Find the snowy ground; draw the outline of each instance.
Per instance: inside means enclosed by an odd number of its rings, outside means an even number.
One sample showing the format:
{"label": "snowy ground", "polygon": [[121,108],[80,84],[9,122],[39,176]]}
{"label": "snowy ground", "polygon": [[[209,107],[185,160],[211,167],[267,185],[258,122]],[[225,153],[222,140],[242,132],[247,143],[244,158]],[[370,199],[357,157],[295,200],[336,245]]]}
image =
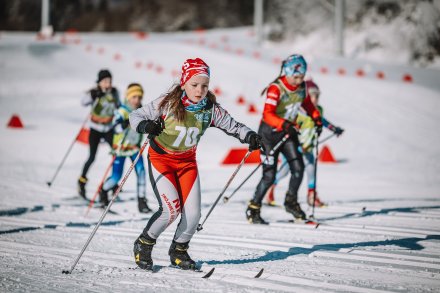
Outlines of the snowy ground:
{"label": "snowy ground", "polygon": [[[322,224],[319,228],[289,223],[290,218],[281,207],[263,207],[262,216],[271,222],[270,226],[248,225],[243,214],[247,203],[260,176],[254,176],[227,205],[221,202],[201,231],[191,241],[190,255],[207,271],[213,266],[217,269],[210,279],[204,281],[199,273],[180,271],[168,267],[167,250],[174,231],[175,224],[161,236],[153,253],[157,272],[149,273],[135,269],[132,253],[133,243],[152,214],[140,215],[136,209],[134,175],[129,179],[113,209],[118,215],[109,214],[72,275],[62,275],[61,271],[68,268],[80,250],[102,211],[95,209],[85,218],[86,205],[76,194],[76,182],[88,151],[86,146],[77,143],[52,188],[45,184],[52,175],[87,113],[80,105],[80,97],[93,83],[100,68],[107,67],[113,72],[115,85],[123,92],[129,82],[141,82],[146,90],[146,101],[152,100],[171,86],[173,70],[178,70],[184,58],[200,56],[212,67],[211,87],[222,89],[218,99],[237,119],[256,129],[261,115],[247,113],[247,107],[236,105],[236,98],[241,94],[261,110],[264,103],[258,93],[278,72],[278,67],[271,62],[273,56],[288,54],[282,51],[261,51],[261,58],[213,47],[213,43],[254,50],[254,39],[244,30],[223,30],[204,33],[203,40],[211,45],[201,46],[187,40],[201,39],[195,34],[152,34],[145,40],[139,40],[129,34],[83,34],[80,44],[60,44],[58,36],[54,41],[37,42],[34,35],[3,33],[0,37],[0,110],[2,143],[0,147],[0,291],[106,292],[111,291],[142,291],[259,292],[264,291],[325,292],[439,292],[440,285],[440,137],[438,133],[440,96],[438,92],[413,84],[317,74],[312,74],[323,92],[321,101],[328,119],[347,130],[340,139],[330,139],[327,143],[340,163],[319,165],[319,193],[330,205],[315,212]],[[202,183],[203,218],[235,167],[220,164],[230,147],[239,147],[241,143],[212,128],[206,132],[199,147],[198,157]],[[88,195],[92,196],[110,159],[107,147],[103,144],[89,174]],[[9,129],[5,126],[13,112],[19,114],[27,128],[21,130]],[[237,186],[256,165],[245,165],[231,187]],[[282,203],[287,182],[283,181],[277,190],[277,202]],[[302,207],[306,209],[304,183],[300,190]],[[157,207],[150,187],[148,196],[152,205]],[[262,267],[264,272],[260,279],[252,278]],[[118,52],[121,60],[113,59]],[[141,61],[141,69],[134,66]]]}

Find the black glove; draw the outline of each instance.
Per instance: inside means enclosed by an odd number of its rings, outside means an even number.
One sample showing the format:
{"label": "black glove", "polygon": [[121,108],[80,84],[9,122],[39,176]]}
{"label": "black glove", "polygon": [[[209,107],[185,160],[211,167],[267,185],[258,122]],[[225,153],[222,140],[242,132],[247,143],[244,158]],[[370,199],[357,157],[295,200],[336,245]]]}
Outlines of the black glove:
{"label": "black glove", "polygon": [[164,121],[161,117],[155,120],[144,120],[139,123],[136,129],[138,133],[144,133],[149,134],[154,136],[158,136],[163,130],[165,126],[164,125]]}
{"label": "black glove", "polygon": [[122,120],[120,123],[121,127],[124,129],[128,128],[130,124],[129,125],[129,120]]}
{"label": "black glove", "polygon": [[249,151],[253,151],[258,150],[262,147],[261,142],[262,139],[261,136],[254,132],[252,132],[248,135],[247,142],[249,145]]}
{"label": "black glove", "polygon": [[337,136],[341,135],[344,131],[345,130],[339,127],[334,127],[333,131]]}
{"label": "black glove", "polygon": [[92,89],[90,92],[92,100],[95,101],[98,97],[98,99],[105,95],[105,93],[99,88],[95,89]]}
{"label": "black glove", "polygon": [[322,124],[322,123],[320,124],[315,124],[315,127],[317,135],[320,136],[322,132],[323,127]]}
{"label": "black glove", "polygon": [[282,125],[282,128],[285,133],[289,134],[289,136],[293,138],[294,137],[298,134],[298,132],[294,124],[286,120]]}

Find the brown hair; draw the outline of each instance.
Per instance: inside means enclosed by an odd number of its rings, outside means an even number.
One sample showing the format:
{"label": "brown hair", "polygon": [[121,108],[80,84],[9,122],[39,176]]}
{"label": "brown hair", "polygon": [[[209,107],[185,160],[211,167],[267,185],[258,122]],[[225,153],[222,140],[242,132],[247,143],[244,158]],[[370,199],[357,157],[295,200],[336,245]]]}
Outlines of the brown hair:
{"label": "brown hair", "polygon": [[[179,84],[175,84],[168,93],[166,93],[164,98],[159,104],[159,111],[164,112],[167,110],[172,113],[179,122],[184,120],[186,115],[185,108],[181,100],[182,95],[183,91]],[[207,96],[211,103],[217,104],[216,97],[211,91],[208,91]]]}

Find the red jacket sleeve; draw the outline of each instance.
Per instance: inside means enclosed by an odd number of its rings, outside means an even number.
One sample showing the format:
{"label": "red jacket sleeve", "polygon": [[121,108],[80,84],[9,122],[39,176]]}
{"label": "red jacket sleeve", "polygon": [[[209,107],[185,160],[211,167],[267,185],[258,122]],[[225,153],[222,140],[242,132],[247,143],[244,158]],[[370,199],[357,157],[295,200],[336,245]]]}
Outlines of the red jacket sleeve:
{"label": "red jacket sleeve", "polygon": [[285,120],[277,115],[276,113],[276,109],[280,98],[280,90],[278,86],[274,84],[271,84],[268,89],[267,92],[265,104],[263,112],[263,121],[272,127],[277,129],[278,130],[282,130],[282,125]]}
{"label": "red jacket sleeve", "polygon": [[302,103],[301,106],[314,121],[321,121],[321,115],[319,111],[313,104],[311,100],[309,95],[308,94]]}

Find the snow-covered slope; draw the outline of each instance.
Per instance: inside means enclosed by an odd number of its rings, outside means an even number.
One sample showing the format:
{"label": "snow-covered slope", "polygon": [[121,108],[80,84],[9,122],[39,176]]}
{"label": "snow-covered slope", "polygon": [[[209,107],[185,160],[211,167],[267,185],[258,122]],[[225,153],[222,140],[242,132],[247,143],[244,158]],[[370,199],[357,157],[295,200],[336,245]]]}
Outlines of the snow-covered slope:
{"label": "snow-covered slope", "polygon": [[[218,99],[237,119],[257,130],[260,115],[247,113],[247,107],[235,103],[239,94],[261,111],[264,103],[258,92],[278,74],[278,67],[271,58],[286,53],[282,49],[260,50],[261,57],[241,53],[230,48],[242,48],[248,52],[254,52],[254,40],[245,29],[210,31],[203,34],[153,34],[141,41],[130,34],[85,34],[67,37],[67,45],[61,44],[58,37],[51,41],[38,42],[29,34],[2,34],[0,41],[0,110],[2,143],[0,147],[0,225],[1,291],[142,291],[167,292],[176,290],[210,292],[303,291],[365,292],[386,291],[437,291],[440,287],[440,162],[440,136],[436,130],[440,119],[437,110],[440,106],[439,93],[415,84],[313,73],[313,79],[321,86],[323,104],[328,120],[347,129],[342,137],[326,142],[340,163],[319,165],[318,184],[320,195],[330,206],[316,211],[316,215],[323,223],[319,228],[289,223],[290,218],[281,207],[263,207],[262,216],[271,222],[270,226],[248,225],[243,214],[259,178],[256,174],[227,204],[221,203],[191,243],[190,253],[202,266],[204,272],[216,266],[215,274],[208,280],[201,279],[201,274],[168,269],[167,251],[175,224],[160,238],[153,254],[159,271],[153,274],[136,270],[132,257],[132,244],[151,216],[137,213],[135,197],[135,176],[130,177],[113,209],[119,214],[109,215],[72,275],[61,275],[61,270],[68,268],[86,240],[102,211],[95,209],[85,218],[86,205],[76,194],[76,181],[88,152],[87,146],[76,144],[51,190],[45,183],[52,175],[87,113],[80,105],[80,95],[92,85],[100,68],[109,68],[113,73],[115,85],[123,92],[129,82],[140,82],[146,88],[146,102],[156,97],[170,87],[184,59],[197,56],[205,59],[212,69],[211,88],[221,89]],[[202,139],[198,153],[203,193],[203,217],[236,167],[219,164],[231,147],[240,147],[241,143],[211,128]],[[89,174],[88,195],[92,196],[110,159],[107,146],[103,145]],[[4,127],[13,112],[19,114],[26,127],[22,131]],[[233,183],[231,190],[243,180],[256,165],[245,165]],[[283,181],[276,192],[276,201],[282,204],[287,182]],[[305,187],[303,182],[300,198],[305,210]],[[262,268],[266,269],[259,280],[252,277]],[[148,199],[156,207],[150,186]]]}

